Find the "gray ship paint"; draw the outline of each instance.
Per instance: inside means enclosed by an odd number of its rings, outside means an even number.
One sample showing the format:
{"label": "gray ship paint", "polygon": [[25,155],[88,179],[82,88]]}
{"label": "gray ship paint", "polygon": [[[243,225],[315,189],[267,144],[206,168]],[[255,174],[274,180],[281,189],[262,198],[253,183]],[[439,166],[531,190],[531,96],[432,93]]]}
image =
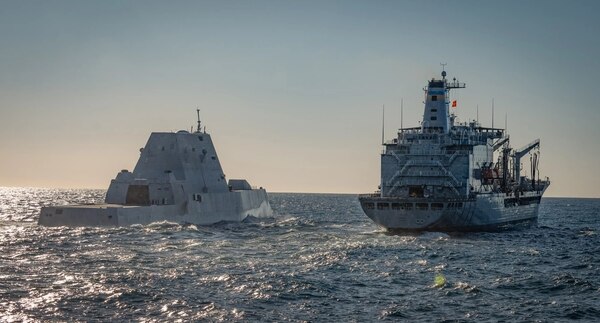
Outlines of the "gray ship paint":
{"label": "gray ship paint", "polygon": [[38,224],[49,226],[123,226],[135,224],[145,224],[160,221],[206,225],[222,221],[242,221],[248,216],[260,217],[273,215],[266,192],[263,188],[253,189],[246,180],[240,179],[227,182],[210,135],[201,131],[199,116],[197,130],[193,133],[183,130],[173,133],[152,133],[145,147],[140,150],[140,157],[133,172],[122,170],[111,183],[106,194],[105,204],[91,205],[77,205],[42,207]]}
{"label": "gray ship paint", "polygon": [[[450,90],[465,88],[465,83],[446,79],[446,72],[442,71],[442,79],[431,79],[425,89],[426,99],[421,127],[399,129],[397,138],[383,144],[385,149],[381,156],[381,178],[380,191],[373,194],[360,195],[359,200],[365,214],[381,227],[392,230],[478,231],[483,230],[497,230],[530,225],[537,222],[538,210],[542,195],[550,183],[549,179],[541,180],[537,171],[539,138],[519,150],[510,149],[510,139],[504,129],[482,127],[478,122],[456,123],[454,113],[449,109],[457,103],[449,99]],[[531,152],[531,178],[521,176],[521,159]]]}

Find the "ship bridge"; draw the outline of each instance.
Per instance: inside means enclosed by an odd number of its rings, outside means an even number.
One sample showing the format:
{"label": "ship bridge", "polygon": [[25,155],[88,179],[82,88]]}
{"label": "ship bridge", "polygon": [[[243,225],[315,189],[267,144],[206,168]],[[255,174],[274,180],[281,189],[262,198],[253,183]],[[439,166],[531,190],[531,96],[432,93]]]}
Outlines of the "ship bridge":
{"label": "ship bridge", "polygon": [[450,107],[449,90],[454,89],[465,88],[465,83],[460,83],[454,78],[451,82],[446,79],[446,72],[442,70],[442,79],[433,79],[428,82],[428,86],[424,88],[425,94],[425,104],[422,124],[420,129],[424,132],[433,133],[448,133],[451,127],[452,127],[453,119],[450,114]]}

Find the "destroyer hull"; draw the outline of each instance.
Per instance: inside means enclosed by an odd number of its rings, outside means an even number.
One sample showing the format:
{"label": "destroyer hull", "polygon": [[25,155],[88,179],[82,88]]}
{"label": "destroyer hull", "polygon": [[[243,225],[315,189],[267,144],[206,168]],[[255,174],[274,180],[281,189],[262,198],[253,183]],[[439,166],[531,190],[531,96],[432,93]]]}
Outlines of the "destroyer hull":
{"label": "destroyer hull", "polygon": [[262,189],[249,190],[220,193],[203,194],[178,205],[158,205],[136,206],[113,204],[77,205],[43,207],[41,213],[38,224],[46,226],[67,226],[71,227],[86,226],[127,226],[137,224],[143,225],[163,221],[185,224],[207,225],[219,222],[241,222],[248,216],[261,217],[272,216],[272,210],[268,201],[266,191]]}
{"label": "destroyer hull", "polygon": [[524,195],[518,198],[504,194],[481,194],[469,199],[436,200],[420,198],[404,198],[363,196],[359,198],[362,207],[367,216],[373,220],[376,224],[390,231],[443,231],[447,232],[464,231],[497,231],[522,227],[528,227],[537,223],[539,204],[543,192]]}

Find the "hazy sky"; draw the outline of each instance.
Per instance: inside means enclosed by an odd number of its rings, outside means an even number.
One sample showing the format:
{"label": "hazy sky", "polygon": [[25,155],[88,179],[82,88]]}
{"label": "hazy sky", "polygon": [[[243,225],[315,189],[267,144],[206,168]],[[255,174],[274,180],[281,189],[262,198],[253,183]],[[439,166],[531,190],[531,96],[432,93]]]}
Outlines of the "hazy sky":
{"label": "hazy sky", "polygon": [[423,111],[423,88],[429,78],[440,76],[440,62],[446,62],[448,75],[467,83],[467,89],[452,92],[459,101],[458,114],[462,120],[474,119],[479,104],[479,119],[488,127],[491,122],[491,98],[495,98],[495,126],[503,126],[506,112],[513,146],[517,148],[536,138],[541,138],[541,173],[553,181],[546,195],[600,197],[600,114],[597,91],[600,78],[600,1],[158,1],[4,1],[0,1],[0,186],[21,186],[105,188],[120,169],[132,170],[151,131],[188,129],[195,124],[195,108],[200,107],[203,121],[211,133],[228,179],[246,177],[252,184],[276,192],[371,192],[378,187],[380,166],[381,106],[386,105],[386,138],[391,139],[400,124],[400,99],[404,100],[404,126],[417,126]]}

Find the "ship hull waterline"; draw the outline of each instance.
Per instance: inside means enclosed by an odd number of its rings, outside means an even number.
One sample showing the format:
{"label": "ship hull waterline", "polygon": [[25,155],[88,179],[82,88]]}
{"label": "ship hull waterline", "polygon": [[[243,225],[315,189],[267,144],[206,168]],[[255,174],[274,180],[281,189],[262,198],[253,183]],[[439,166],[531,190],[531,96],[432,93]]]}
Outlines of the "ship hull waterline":
{"label": "ship hull waterline", "polygon": [[420,198],[406,198],[363,196],[359,198],[363,212],[379,226],[391,232],[429,231],[448,232],[470,232],[485,231],[490,232],[528,228],[537,224],[539,205],[543,192],[535,194],[529,194],[519,199],[501,194],[481,194],[469,199],[440,200]]}
{"label": "ship hull waterline", "polygon": [[144,225],[163,221],[182,224],[208,225],[220,222],[240,222],[250,216],[259,218],[272,216],[273,212],[266,197],[266,191],[262,189],[251,190],[235,192],[206,194],[200,204],[190,199],[189,202],[176,205],[161,205],[133,206],[114,204],[74,205],[43,207],[38,224],[46,226],[58,226],[81,227],[87,226],[106,227],[128,226],[139,224]]}

